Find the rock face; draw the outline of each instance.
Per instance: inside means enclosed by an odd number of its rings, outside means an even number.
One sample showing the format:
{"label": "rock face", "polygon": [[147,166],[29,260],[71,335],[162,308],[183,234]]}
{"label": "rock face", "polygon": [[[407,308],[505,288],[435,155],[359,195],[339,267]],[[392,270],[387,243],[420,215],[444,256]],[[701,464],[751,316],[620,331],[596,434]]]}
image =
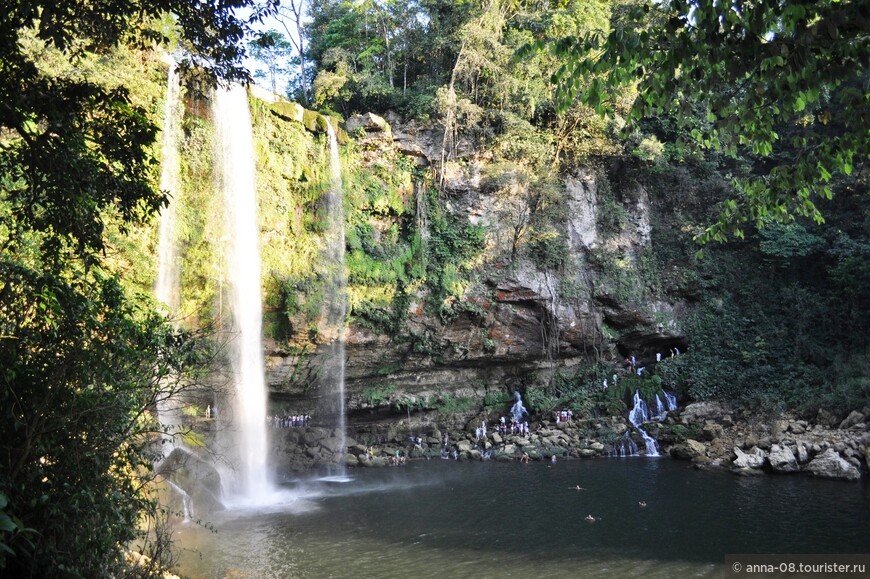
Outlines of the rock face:
{"label": "rock face", "polygon": [[[520,385],[547,381],[555,369],[602,361],[617,363],[633,353],[643,365],[654,362],[657,353],[666,353],[675,347],[684,352],[689,346],[676,321],[685,303],[681,296],[663,298],[661,303],[644,303],[624,295],[600,266],[590,265],[596,251],[635,267],[651,241],[651,205],[647,191],[617,166],[608,169],[608,188],[599,187],[600,173],[578,166],[564,178],[567,217],[556,224],[572,266],[556,269],[546,267],[525,252],[511,253],[517,213],[532,209],[515,206],[520,196],[500,194],[490,156],[461,141],[455,146],[454,159],[441,166],[442,135],[438,127],[419,122],[402,123],[398,116],[366,114],[349,117],[344,128],[357,145],[364,166],[400,154],[413,158],[421,166],[438,165],[442,171],[446,210],[460,222],[484,226],[487,237],[478,281],[448,317],[428,310],[425,292],[410,297],[400,337],[357,325],[346,329],[346,402],[350,422],[367,415],[410,403],[425,410],[435,409],[438,396],[482,398],[487,391],[498,390],[510,393]],[[323,389],[321,371],[330,344],[317,342],[294,349],[267,341],[266,380],[274,399],[281,400],[289,410],[320,416],[336,411],[326,396],[311,396]],[[289,320],[295,339],[303,341],[312,328],[302,313]],[[620,221],[605,228],[599,223],[603,206],[619,211]],[[299,115],[287,105],[279,111],[288,119]],[[387,230],[393,223],[370,223],[374,230]],[[620,336],[607,336],[615,328]],[[415,188],[405,194],[417,195]]]}
{"label": "rock face", "polygon": [[828,448],[825,452],[817,456],[807,465],[806,470],[812,474],[819,477],[851,481],[856,481],[861,478],[860,471],[852,464],[843,459],[837,451],[832,448]]}

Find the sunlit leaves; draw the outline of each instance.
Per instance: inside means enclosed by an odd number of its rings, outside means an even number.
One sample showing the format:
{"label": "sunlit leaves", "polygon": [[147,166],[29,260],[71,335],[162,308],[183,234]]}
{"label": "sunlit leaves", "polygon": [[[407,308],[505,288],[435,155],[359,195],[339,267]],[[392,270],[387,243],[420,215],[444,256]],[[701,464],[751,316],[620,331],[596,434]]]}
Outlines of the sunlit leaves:
{"label": "sunlit leaves", "polygon": [[[786,219],[793,214],[821,217],[813,202],[831,196],[829,183],[838,175],[852,175],[856,154],[865,159],[869,144],[870,108],[857,87],[862,85],[866,96],[867,68],[870,52],[865,28],[866,16],[858,3],[830,1],[769,3],[707,2],[650,2],[630,9],[613,21],[610,35],[562,39],[547,46],[563,63],[555,73],[557,104],[563,109],[577,99],[606,115],[608,98],[630,82],[639,81],[630,122],[663,115],[674,117],[682,134],[698,147],[731,155],[771,159],[769,166],[788,168],[767,179],[736,183],[744,201],[737,206],[724,208],[721,221],[699,238],[703,242],[741,233],[741,221],[760,223],[769,218]],[[805,122],[817,118],[818,124]]]}

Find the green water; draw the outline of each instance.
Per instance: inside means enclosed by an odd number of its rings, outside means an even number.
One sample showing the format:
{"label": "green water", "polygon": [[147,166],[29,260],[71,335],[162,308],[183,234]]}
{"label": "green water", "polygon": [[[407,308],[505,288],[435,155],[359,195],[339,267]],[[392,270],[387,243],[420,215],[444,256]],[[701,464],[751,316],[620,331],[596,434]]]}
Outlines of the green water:
{"label": "green water", "polygon": [[351,482],[292,481],[272,507],[227,511],[212,518],[217,534],[189,523],[178,526],[174,537],[182,549],[181,571],[191,577],[652,577],[725,576],[724,555],[731,553],[865,553],[870,543],[870,486],[817,480],[802,476],[742,478],[725,473],[697,472],[685,464],[665,459],[629,458],[561,462],[553,466],[541,464],[458,463],[438,460],[413,463],[397,468],[351,470]]}

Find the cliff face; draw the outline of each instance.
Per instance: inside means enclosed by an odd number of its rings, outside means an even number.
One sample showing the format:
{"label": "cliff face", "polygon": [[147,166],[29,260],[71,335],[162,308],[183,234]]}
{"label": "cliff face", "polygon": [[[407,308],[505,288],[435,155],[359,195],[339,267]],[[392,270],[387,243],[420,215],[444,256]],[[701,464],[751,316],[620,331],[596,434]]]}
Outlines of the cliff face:
{"label": "cliff face", "polygon": [[[448,296],[433,311],[431,289],[422,284],[401,307],[396,326],[386,331],[352,322],[346,330],[347,406],[351,418],[363,420],[377,409],[436,409],[447,401],[464,400],[468,411],[479,407],[484,398],[550,383],[555,373],[598,364],[620,366],[623,358],[634,354],[641,365],[676,347],[685,352],[687,342],[678,322],[686,299],[651,290],[638,272],[649,257],[654,208],[647,190],[617,160],[601,166],[579,166],[556,180],[555,190],[544,200],[503,177],[511,169],[496,165],[489,154],[464,146],[443,172],[443,188],[431,197],[451,218],[484,230],[482,247],[463,277],[463,289]],[[288,408],[325,413],[335,409],[330,385],[319,383],[320,369],[327,360],[327,344],[310,343],[290,349],[273,339],[267,343],[267,380],[274,399]],[[421,176],[440,158],[441,135],[434,129],[385,121],[373,115],[348,119],[346,129],[355,139],[361,172],[398,155],[412,160]],[[424,183],[415,181],[412,194],[418,198],[414,218],[424,250],[437,255],[425,204],[419,200]],[[367,225],[376,231],[387,231],[392,217],[370,219]],[[297,335],[307,325],[302,313],[287,317]]]}

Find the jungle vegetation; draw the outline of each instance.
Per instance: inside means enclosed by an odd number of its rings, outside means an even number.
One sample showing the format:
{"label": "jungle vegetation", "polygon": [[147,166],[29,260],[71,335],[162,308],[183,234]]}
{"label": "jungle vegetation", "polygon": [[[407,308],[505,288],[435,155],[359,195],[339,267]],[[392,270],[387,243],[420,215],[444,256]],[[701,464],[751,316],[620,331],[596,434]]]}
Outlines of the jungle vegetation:
{"label": "jungle vegetation", "polygon": [[[438,169],[462,161],[463,146],[492,154],[485,186],[503,200],[501,220],[511,224],[500,260],[531,260],[555,275],[580,267],[595,268],[610,290],[638,305],[676,295],[693,305],[682,323],[691,343],[687,354],[660,366],[655,377],[691,399],[724,398],[775,409],[855,408],[869,399],[870,214],[866,187],[870,89],[867,3],[847,0],[644,2],[636,0],[299,0],[285,2],[157,0],[93,1],[2,0],[0,36],[0,533],[0,573],[15,576],[154,576],[170,563],[165,545],[151,530],[162,515],[149,489],[156,424],[149,412],[160,397],[198,380],[213,355],[211,343],[163,318],[148,295],[154,271],[154,216],[170,199],[157,187],[157,141],[165,77],[158,50],[177,53],[193,106],[219,80],[248,80],[242,62],[247,50],[259,60],[270,86],[289,75],[288,96],[327,117],[393,111],[407,121],[443,128],[440,161],[430,172],[400,154],[373,164],[352,134],[345,148],[350,321],[407,340],[409,352],[438,356],[430,335],[400,332],[412,303],[443,320],[476,311],[472,302],[490,233],[452,211]],[[275,110],[253,103],[259,169],[271,176],[262,210],[269,247],[264,254],[271,337],[290,349],[317,344],[318,286],[317,255],[323,232],[324,137],[282,120]],[[633,269],[617,254],[569,255],[563,234],[563,178],[582,166],[600,175],[600,226],[615,232],[626,225],[619,191],[625,176],[644,184],[657,215],[651,244]],[[185,305],[204,327],[214,319],[213,251],[205,218],[211,158],[187,155],[180,233],[189,252]],[[574,394],[578,405],[596,374],[585,369],[535,393],[541,403]],[[210,138],[207,114],[185,117],[185,150],[202,153]],[[124,553],[137,540],[152,563],[133,566]],[[260,21],[276,28],[256,35],[249,24]],[[582,291],[565,283],[559,290],[567,297]]]}

